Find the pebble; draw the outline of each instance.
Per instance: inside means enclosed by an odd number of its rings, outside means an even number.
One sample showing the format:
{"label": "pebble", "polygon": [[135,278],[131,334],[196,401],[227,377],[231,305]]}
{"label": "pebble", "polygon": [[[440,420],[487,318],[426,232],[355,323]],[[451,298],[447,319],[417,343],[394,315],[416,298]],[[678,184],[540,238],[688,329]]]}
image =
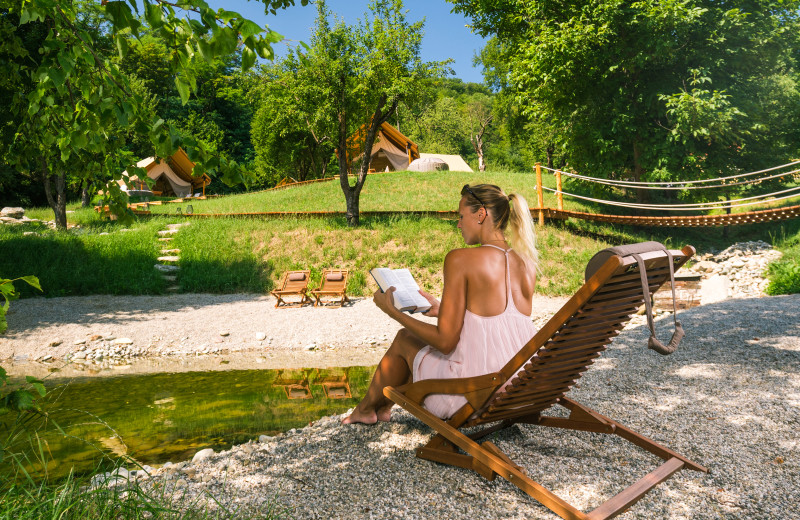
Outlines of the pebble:
{"label": "pebble", "polygon": [[266,339],[267,337],[267,335],[265,333],[261,332],[257,332],[255,335],[256,340],[258,341],[262,341]]}
{"label": "pebble", "polygon": [[48,345],[50,347],[56,347],[62,344],[64,342],[60,339],[55,339],[51,341],[50,341]]}
{"label": "pebble", "polygon": [[129,338],[123,338],[117,338],[112,341],[113,344],[118,345],[129,345],[133,344],[133,340]]}
{"label": "pebble", "polygon": [[197,452],[192,459],[193,463],[202,461],[214,455],[215,451],[211,448],[207,448]]}
{"label": "pebble", "polygon": [[225,337],[229,336],[230,333],[227,331],[223,331],[219,333],[220,336]]}

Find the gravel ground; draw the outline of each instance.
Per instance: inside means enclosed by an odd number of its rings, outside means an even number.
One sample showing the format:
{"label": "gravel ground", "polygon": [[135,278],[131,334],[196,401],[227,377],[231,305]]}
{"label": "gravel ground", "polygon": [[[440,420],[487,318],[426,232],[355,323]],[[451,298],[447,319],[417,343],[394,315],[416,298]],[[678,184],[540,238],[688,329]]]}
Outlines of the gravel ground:
{"label": "gravel ground", "polygon": [[[569,396],[708,467],[710,474],[682,470],[619,517],[625,519],[800,519],[800,296],[734,300],[698,307],[680,314],[687,335],[679,351],[664,358],[645,348],[647,329],[641,325],[625,329]],[[415,458],[414,451],[431,437],[430,429],[396,406],[392,422],[372,426],[339,424],[340,417],[327,417],[302,429],[238,446],[200,461],[167,465],[155,471],[144,485],[172,489],[183,498],[211,494],[229,507],[264,507],[267,502],[295,518],[326,519],[352,518],[549,519],[556,516],[500,477],[491,483],[472,472]],[[658,460],[617,437],[516,424],[491,438],[537,481],[586,512],[656,467]],[[661,323],[658,329],[666,342],[670,320]]]}
{"label": "gravel ground", "polygon": [[[104,374],[125,368],[130,373],[252,368],[255,360],[261,368],[285,368],[372,365],[379,361],[400,326],[373,305],[371,298],[359,298],[341,308],[304,307],[275,309],[273,296],[240,295],[182,294],[167,296],[99,296],[25,299],[13,302],[8,314],[9,330],[0,339],[0,360],[10,372],[39,375],[59,364],[62,376]],[[534,301],[534,318],[543,321],[559,309],[568,298],[537,297]],[[103,349],[105,357],[90,363],[85,360],[66,365],[64,358],[86,349]],[[218,355],[225,355],[227,364],[220,365]],[[113,358],[114,349],[121,349],[123,354]]]}

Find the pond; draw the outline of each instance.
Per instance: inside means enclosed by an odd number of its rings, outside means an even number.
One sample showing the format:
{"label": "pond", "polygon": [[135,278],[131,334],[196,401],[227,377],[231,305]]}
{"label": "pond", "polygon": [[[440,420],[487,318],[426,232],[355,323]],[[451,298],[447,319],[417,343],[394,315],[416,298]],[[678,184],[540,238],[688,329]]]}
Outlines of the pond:
{"label": "pond", "polygon": [[[51,421],[43,427],[49,477],[65,476],[72,468],[79,473],[87,473],[102,467],[112,466],[121,457],[129,457],[139,463],[153,465],[190,459],[199,449],[212,448],[217,451],[262,435],[273,435],[307,425],[323,416],[342,413],[356,404],[365,393],[375,367],[349,367],[325,369],[256,370],[168,373],[106,377],[90,377],[48,382],[47,410]],[[63,428],[65,435],[57,432],[56,424]],[[41,473],[41,466],[34,471]]]}

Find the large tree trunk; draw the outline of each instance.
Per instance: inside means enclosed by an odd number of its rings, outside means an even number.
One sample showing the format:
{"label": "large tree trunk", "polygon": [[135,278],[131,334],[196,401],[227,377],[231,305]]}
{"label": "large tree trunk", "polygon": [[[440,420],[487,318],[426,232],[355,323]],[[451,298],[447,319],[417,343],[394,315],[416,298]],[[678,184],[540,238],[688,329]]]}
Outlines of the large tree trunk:
{"label": "large tree trunk", "polygon": [[56,192],[54,197],[52,186],[50,173],[43,159],[41,163],[43,179],[46,197],[49,205],[54,212],[55,225],[57,229],[67,229],[66,206],[66,191],[65,174],[62,170],[58,175],[55,175],[55,182]]}
{"label": "large tree trunk", "polygon": [[346,216],[349,226],[354,227],[360,224],[359,203],[360,194],[367,176],[370,164],[371,151],[378,128],[383,124],[396,109],[399,102],[398,98],[394,99],[391,106],[385,111],[382,110],[388,100],[384,93],[380,99],[368,126],[363,149],[363,159],[355,185],[351,187],[347,176],[350,166],[350,159],[347,154],[347,134],[346,115],[341,111],[339,115],[339,145],[340,185],[345,196],[347,211]]}
{"label": "large tree trunk", "polygon": [[551,171],[554,167],[553,163],[553,159],[555,148],[554,150],[554,146],[552,143],[547,145],[546,149],[547,163],[547,167],[551,169]]}

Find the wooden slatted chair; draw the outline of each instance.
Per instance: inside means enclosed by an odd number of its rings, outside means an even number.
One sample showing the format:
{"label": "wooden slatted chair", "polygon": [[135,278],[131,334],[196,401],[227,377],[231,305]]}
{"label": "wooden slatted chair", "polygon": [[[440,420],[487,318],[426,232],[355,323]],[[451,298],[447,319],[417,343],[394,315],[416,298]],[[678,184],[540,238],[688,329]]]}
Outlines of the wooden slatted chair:
{"label": "wooden slatted chair", "polygon": [[[319,287],[310,291],[315,300],[314,306],[329,304],[333,303],[340,307],[349,300],[346,294],[347,283],[349,271],[345,269],[324,269],[321,276],[321,283]],[[330,300],[324,301],[320,298],[324,296],[330,297]]]}
{"label": "wooden slatted chair", "polygon": [[[637,261],[633,257],[610,257],[561,309],[499,372],[469,378],[420,381],[397,388],[385,387],[384,394],[435,430],[437,434],[424,446],[417,450],[417,457],[474,470],[491,481],[499,474],[563,518],[596,520],[614,517],[624,511],[654,487],[684,468],[707,472],[705,467],[564,396],[642,305],[645,297]],[[617,435],[665,460],[662,465],[589,513],[580,511],[530,478],[495,445],[488,441],[479,444],[476,440],[515,423],[522,423]],[[650,296],[670,277],[669,257],[663,250],[642,253]],[[468,402],[446,422],[422,407],[425,397],[432,393],[463,394]],[[679,251],[671,251],[675,270],[683,264],[696,252],[690,245]],[[547,416],[542,413],[557,404],[569,410],[569,417]],[[489,425],[482,430],[466,435],[458,428]]]}
{"label": "wooden slatted chair", "polygon": [[[294,307],[301,306],[306,303],[314,303],[307,293],[307,288],[310,277],[310,270],[297,270],[295,271],[288,271],[284,273],[278,284],[278,288],[271,291],[271,294],[277,298],[275,307]],[[300,301],[286,301],[284,298],[292,296],[300,296]]]}

